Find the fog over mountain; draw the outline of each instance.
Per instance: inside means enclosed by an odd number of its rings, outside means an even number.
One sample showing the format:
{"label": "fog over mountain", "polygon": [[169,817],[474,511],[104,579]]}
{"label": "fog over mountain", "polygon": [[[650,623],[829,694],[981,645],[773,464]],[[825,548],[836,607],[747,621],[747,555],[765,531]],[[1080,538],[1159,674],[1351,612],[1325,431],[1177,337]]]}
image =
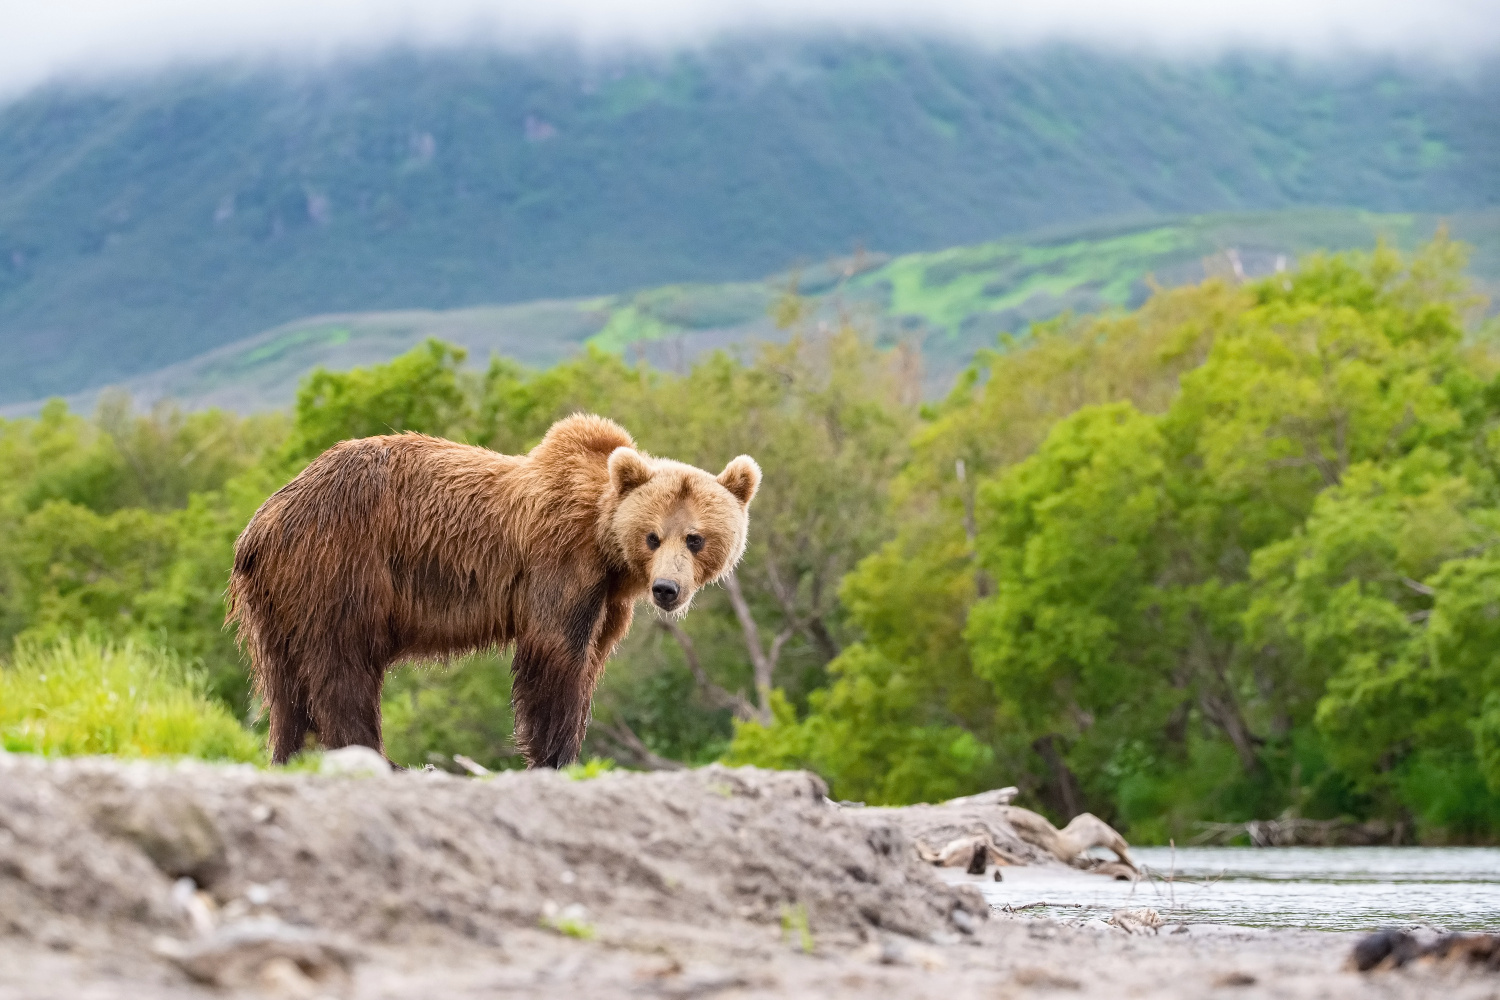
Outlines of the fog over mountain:
{"label": "fog over mountain", "polygon": [[0,0],[0,340],[10,353],[0,371],[0,404],[110,384],[317,312],[434,308],[613,293],[676,282],[753,280],[857,247],[892,253],[938,249],[1042,230],[1197,213],[1323,206],[1418,214],[1489,211],[1500,205],[1500,28],[1491,0],[1269,0],[1256,4],[1066,0],[1043,4],[900,0],[559,1],[381,0],[60,0],[45,4]]}
{"label": "fog over mountain", "polygon": [[1283,56],[1233,54],[1196,64],[1059,45],[991,51],[946,42],[808,38],[728,41],[677,53],[591,56],[562,48],[528,55],[488,49],[396,50],[304,68],[197,67],[104,84],[44,86],[0,108],[0,336],[10,353],[0,371],[0,404],[108,384],[313,313],[462,306],[611,293],[674,282],[750,280],[860,246],[889,253],[938,249],[1042,229],[1200,212],[1339,206],[1387,212],[1452,213],[1500,206],[1500,67],[1492,60],[1463,75],[1413,69],[1388,56],[1321,65]]}
{"label": "fog over mountain", "polygon": [[483,43],[513,51],[562,42],[598,51],[699,45],[734,34],[869,32],[1007,47],[1053,41],[1200,58],[1237,48],[1319,55],[1394,54],[1430,62],[1464,60],[1500,47],[1500,19],[1491,0],[1265,0],[1257,3],[1204,3],[1193,0],[1057,0],[1027,3],[974,0],[553,0],[228,0],[209,4],[181,0],[7,0],[0,4],[0,93],[15,93],[48,79],[148,70],[182,62],[203,63],[243,58],[324,58],[378,49],[392,43],[439,47]]}

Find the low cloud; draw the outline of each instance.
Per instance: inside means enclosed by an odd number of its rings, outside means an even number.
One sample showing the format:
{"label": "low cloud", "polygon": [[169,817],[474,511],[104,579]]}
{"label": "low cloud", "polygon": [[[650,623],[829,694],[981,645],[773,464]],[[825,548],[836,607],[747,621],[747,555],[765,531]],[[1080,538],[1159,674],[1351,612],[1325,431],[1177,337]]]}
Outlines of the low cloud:
{"label": "low cloud", "polygon": [[50,0],[0,0],[0,92],[13,93],[51,78],[147,70],[174,63],[269,57],[316,58],[366,51],[396,42],[440,47],[478,42],[519,49],[558,40],[601,51],[620,46],[659,48],[695,44],[739,32],[855,30],[954,38],[1001,48],[1057,39],[1110,48],[1202,57],[1234,46],[1318,55],[1379,52],[1434,61],[1461,59],[1500,50],[1500,11],[1493,0],[1264,0],[1223,4],[1198,0],[1057,0],[1021,3],[992,0],[470,0]]}

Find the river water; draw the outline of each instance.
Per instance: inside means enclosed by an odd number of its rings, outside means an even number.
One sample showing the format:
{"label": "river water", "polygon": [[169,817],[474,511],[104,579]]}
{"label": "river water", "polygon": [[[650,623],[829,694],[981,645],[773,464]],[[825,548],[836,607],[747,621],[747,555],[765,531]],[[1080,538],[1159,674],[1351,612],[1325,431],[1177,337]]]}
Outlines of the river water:
{"label": "river water", "polygon": [[1133,857],[1149,871],[1149,878],[1135,883],[1113,881],[1088,873],[1032,868],[1001,868],[1004,881],[977,883],[991,904],[1071,921],[1108,917],[1113,910],[1125,907],[1152,907],[1171,922],[1354,931],[1396,926],[1426,925],[1443,929],[1500,931],[1500,848],[1134,848]]}

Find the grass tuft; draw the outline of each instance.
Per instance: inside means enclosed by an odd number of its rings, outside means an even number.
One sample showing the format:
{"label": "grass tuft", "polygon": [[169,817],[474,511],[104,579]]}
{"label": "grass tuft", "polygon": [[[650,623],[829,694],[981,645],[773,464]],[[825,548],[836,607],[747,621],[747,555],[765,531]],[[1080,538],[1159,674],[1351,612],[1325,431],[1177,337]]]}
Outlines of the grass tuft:
{"label": "grass tuft", "polygon": [[805,905],[799,903],[789,906],[783,906],[781,916],[782,939],[791,938],[794,944],[805,954],[811,954],[816,947]]}
{"label": "grass tuft", "polygon": [[587,780],[598,777],[615,769],[615,763],[612,759],[594,757],[584,762],[571,764],[561,769],[561,773],[573,780]]}
{"label": "grass tuft", "polygon": [[47,643],[18,643],[9,664],[0,664],[0,745],[9,751],[59,756],[108,754],[133,757],[188,756],[214,760],[258,762],[263,757],[258,739],[235,720],[227,709],[207,696],[203,675],[168,653],[131,643],[109,644],[87,638],[66,638]]}

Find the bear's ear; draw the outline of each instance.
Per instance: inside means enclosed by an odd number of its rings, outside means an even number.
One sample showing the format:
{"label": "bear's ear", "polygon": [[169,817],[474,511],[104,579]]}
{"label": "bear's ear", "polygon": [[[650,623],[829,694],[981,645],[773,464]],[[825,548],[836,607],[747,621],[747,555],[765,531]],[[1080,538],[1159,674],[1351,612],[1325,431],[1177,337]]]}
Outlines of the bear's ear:
{"label": "bear's ear", "polygon": [[717,478],[717,482],[729,491],[740,503],[742,507],[747,507],[756,493],[761,480],[761,471],[754,459],[747,455],[740,455],[731,461]]}
{"label": "bear's ear", "polygon": [[640,453],[627,446],[619,446],[612,451],[608,459],[608,470],[611,482],[619,496],[622,497],[647,482],[652,477],[652,471],[648,463]]}

